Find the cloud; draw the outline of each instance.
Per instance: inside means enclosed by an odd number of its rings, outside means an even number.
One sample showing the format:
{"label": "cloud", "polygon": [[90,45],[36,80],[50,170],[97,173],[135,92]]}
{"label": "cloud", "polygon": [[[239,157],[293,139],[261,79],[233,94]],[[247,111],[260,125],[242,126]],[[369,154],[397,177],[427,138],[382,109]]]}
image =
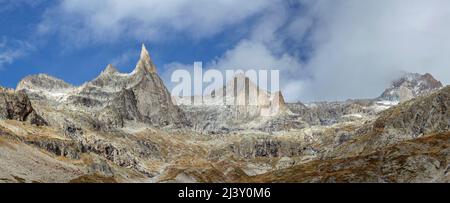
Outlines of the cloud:
{"label": "cloud", "polygon": [[34,49],[34,47],[27,42],[16,40],[12,40],[5,37],[1,37],[0,40],[0,70],[4,69],[7,65],[11,64],[17,59],[24,56]]}
{"label": "cloud", "polygon": [[266,15],[270,20],[264,20],[254,27],[252,35],[247,39],[242,41],[222,55],[216,62],[217,67],[252,67],[264,65],[280,69],[282,73],[282,87],[286,97],[291,101],[344,100],[351,98],[375,98],[387,87],[392,80],[400,76],[402,71],[424,73],[429,72],[446,84],[450,83],[450,29],[447,24],[450,20],[450,2],[443,0],[422,1],[418,0],[388,0],[374,1],[340,0],[334,1],[320,0],[318,1],[302,1],[302,11],[286,17],[282,9]]}
{"label": "cloud", "polygon": [[181,36],[187,36],[193,39],[199,39],[217,34],[232,25],[238,24],[251,17],[261,13],[271,5],[275,4],[279,1],[267,0],[241,1],[242,0],[220,0],[216,1],[204,0],[167,0],[163,1],[157,0],[132,0],[128,1],[118,0],[99,0],[95,1],[87,0],[63,0],[56,6],[46,11],[43,22],[38,26],[38,31],[42,34],[49,34],[56,33],[66,40],[71,40],[74,44],[98,42],[108,42],[112,40],[123,39],[136,39],[142,41],[159,41]]}
{"label": "cloud", "polygon": [[[402,71],[423,73],[429,72],[448,85],[450,81],[450,27],[446,25],[450,20],[450,2],[443,0],[422,1],[418,0],[388,0],[374,1],[340,0],[334,1],[321,0],[317,1],[301,1],[302,11],[288,15],[290,7],[272,7],[253,27],[250,36],[240,42],[233,48],[227,51],[212,63],[212,67],[227,68],[243,68],[268,67],[280,69],[282,73],[282,87],[288,100],[302,100],[306,101],[317,100],[344,100],[350,98],[372,98],[378,96]],[[300,50],[305,46],[307,50]],[[295,48],[293,52],[291,47]]]}
{"label": "cloud", "polygon": [[[300,0],[278,1],[266,0],[252,1],[230,0],[214,1],[206,0],[190,1],[186,0],[150,1],[138,0],[131,1],[109,0],[90,1],[86,0],[63,0],[56,6],[48,10],[39,26],[39,34],[55,34],[69,44],[107,43],[111,41],[124,40],[150,41],[154,42],[188,37],[192,40],[201,40],[229,30],[236,26],[244,23],[249,33],[231,48],[210,61],[204,63],[207,68],[227,69],[232,68],[272,68],[281,70],[282,86],[286,98],[291,101],[332,100],[344,100],[350,98],[372,98],[378,96],[401,71],[425,73],[429,72],[446,84],[450,84],[450,25],[450,0],[383,0],[371,1],[349,0]],[[193,64],[186,65],[173,62],[165,67],[163,75],[176,67],[191,67]]]}
{"label": "cloud", "polygon": [[111,64],[116,67],[118,67],[126,65],[131,61],[136,59],[136,55],[137,57],[139,54],[138,50],[128,50],[116,57],[117,58],[112,59]]}
{"label": "cloud", "polygon": [[169,90],[172,90],[177,84],[172,83],[171,81],[172,73],[176,71],[177,70],[187,70],[191,75],[189,76],[193,77],[190,79],[194,80],[193,72],[193,68],[194,68],[193,64],[184,64],[176,62],[171,62],[173,63],[170,63],[163,65],[162,69],[158,69],[158,73],[165,82],[166,85]]}
{"label": "cloud", "polygon": [[[231,28],[248,20],[252,20],[248,27],[249,35],[237,43],[234,47],[215,59],[204,64],[205,68],[229,69],[234,68],[252,69],[261,68],[283,69],[284,77],[290,77],[290,73],[298,70],[301,65],[296,56],[291,53],[286,52],[284,45],[284,31],[289,22],[289,1],[260,0],[250,1],[230,0],[214,1],[206,0],[190,1],[186,0],[152,1],[144,1],[138,0],[125,2],[117,0],[103,1],[63,0],[60,4],[48,10],[39,26],[39,33],[44,34],[55,34],[72,44],[100,43],[126,39],[158,41],[165,40],[171,40],[175,37],[184,36],[195,40],[206,38]],[[175,62],[164,65],[161,74],[169,87],[174,86],[169,81],[171,71],[181,68],[192,69],[192,64],[182,64]],[[126,54],[116,59],[115,63],[119,64],[130,57]],[[288,95],[296,95],[295,91]]]}
{"label": "cloud", "polygon": [[311,40],[314,52],[305,68],[311,72],[313,77],[305,83],[304,90],[301,94],[304,99],[312,99],[327,100],[368,97],[378,96],[393,78],[398,76],[399,71],[418,72],[422,73],[429,72],[439,79],[448,84],[450,80],[450,39],[450,2],[443,0],[432,0],[428,1],[414,0],[380,0],[374,1],[339,0],[335,1],[317,1],[309,4],[310,16],[317,20]]}
{"label": "cloud", "polygon": [[[232,48],[226,51],[223,55],[208,63],[207,67],[223,70],[228,69],[241,69],[245,70],[249,69],[276,70],[280,70],[281,84],[281,88],[284,93],[285,99],[292,101],[299,99],[299,95],[301,88],[299,81],[303,80],[308,77],[308,73],[304,69],[304,63],[297,54],[297,50],[293,52],[287,47],[286,42],[290,40],[296,40],[307,33],[308,29],[296,29],[292,24],[290,13],[293,10],[290,8],[291,4],[284,2],[283,4],[279,4],[270,8],[262,17],[257,20],[251,28],[251,32],[247,38],[243,39]],[[292,32],[295,28],[295,34],[288,32]],[[294,10],[294,13],[298,11]]]}
{"label": "cloud", "polygon": [[[292,88],[287,89],[287,86],[291,85],[291,81],[297,81],[305,77],[297,72],[302,70],[302,64],[297,58],[285,52],[278,54],[274,53],[268,46],[261,42],[249,40],[243,40],[232,49],[227,51],[224,55],[209,63],[208,62],[207,68],[213,68],[221,70],[234,69],[239,69],[246,70],[250,69],[261,70],[280,70],[280,76],[282,81],[281,88],[285,94],[286,99],[291,100],[297,99],[298,92],[294,91],[299,89],[290,87]],[[294,73],[295,78],[291,77]]]}

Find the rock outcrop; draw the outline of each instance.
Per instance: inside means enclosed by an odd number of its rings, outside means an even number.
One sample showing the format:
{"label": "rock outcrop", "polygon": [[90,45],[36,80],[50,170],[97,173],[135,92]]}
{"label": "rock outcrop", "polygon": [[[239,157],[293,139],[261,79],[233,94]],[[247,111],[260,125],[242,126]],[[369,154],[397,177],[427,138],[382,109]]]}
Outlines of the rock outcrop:
{"label": "rock outcrop", "polygon": [[83,119],[93,128],[107,129],[124,127],[128,121],[133,122],[139,122],[161,127],[169,126],[178,127],[189,126],[189,123],[181,109],[173,103],[169,92],[160,78],[147,50],[143,44],[142,48],[140,58],[133,72],[128,74],[120,73],[113,65],[108,65],[104,71],[95,79],[86,83],[79,87],[75,87],[60,80],[43,74],[27,77],[19,83],[17,89],[26,92],[38,104],[49,104],[48,100],[52,104],[41,109],[53,109],[52,112],[41,113],[53,117],[58,108],[69,109],[76,111],[83,112],[83,116],[76,113],[75,117],[69,114],[61,115],[64,118],[54,122],[55,126],[64,126],[65,124],[58,121],[71,120],[76,124],[81,126],[86,124],[77,118],[86,117],[90,119]]}
{"label": "rock outcrop", "polygon": [[182,111],[173,103],[169,92],[159,76],[147,50],[143,44],[142,48],[140,58],[133,72],[129,74],[120,73],[112,65],[108,65],[106,69],[94,80],[83,85],[74,96],[73,103],[77,103],[79,97],[86,98],[88,105],[98,105],[105,106],[110,110],[112,106],[118,114],[111,115],[119,115],[121,120],[133,120],[159,126],[175,125],[178,126],[188,125],[186,118]]}
{"label": "rock outcrop", "polygon": [[61,80],[45,74],[34,75],[28,76],[21,80],[17,86],[16,91],[22,91],[26,92],[30,99],[35,100],[39,99],[44,100],[48,100],[49,102],[54,101],[59,101],[64,99],[70,92],[74,90],[73,86]]}
{"label": "rock outcrop", "polygon": [[238,74],[222,88],[212,91],[210,95],[203,96],[200,100],[204,102],[196,105],[194,97],[182,98],[176,98],[177,102],[191,120],[195,130],[210,133],[221,133],[239,130],[244,128],[265,129],[266,122],[284,115],[288,115],[290,112],[281,92],[276,92],[272,93],[259,87],[248,78],[242,74]]}
{"label": "rock outcrop", "polygon": [[242,182],[251,182],[284,183],[288,182],[332,183],[364,182],[397,183],[450,182],[449,161],[450,133],[445,133],[430,136],[411,141],[405,141],[367,155],[339,159],[321,160],[314,161],[304,164],[251,177],[244,177],[239,180]]}
{"label": "rock outcrop", "polygon": [[409,74],[395,82],[380,98],[351,100],[339,102],[320,102],[287,104],[281,92],[270,92],[259,87],[244,75],[238,75],[231,81],[202,98],[203,104],[192,103],[192,97],[173,99],[157,72],[157,68],[143,45],[139,60],[131,73],[121,73],[113,65],[109,65],[94,79],[79,86],[73,86],[59,79],[42,74],[27,77],[19,83],[16,90],[0,89],[0,182],[240,182],[449,182],[450,87],[444,87],[430,75]]}
{"label": "rock outcrop", "polygon": [[330,152],[325,155],[327,158],[357,156],[364,155],[391,145],[401,142],[415,139],[434,134],[446,133],[450,131],[450,85],[427,96],[419,97],[400,104],[384,111],[376,118],[372,121],[361,126],[356,130],[350,133],[351,139],[341,145],[337,146]]}
{"label": "rock outcrop", "polygon": [[385,111],[379,116],[374,123],[374,129],[385,134],[408,136],[406,137],[413,138],[429,134],[446,132],[450,130],[450,86],[448,86],[430,95],[417,98],[401,104]]}
{"label": "rock outcrop", "polygon": [[317,125],[326,126],[333,125],[337,123],[345,122],[357,119],[362,119],[367,118],[371,119],[376,118],[378,113],[400,103],[422,96],[428,95],[442,88],[442,83],[438,81],[429,73],[423,75],[415,73],[407,73],[398,79],[392,82],[392,86],[386,89],[381,96],[373,99],[362,99],[350,100],[339,102],[314,102],[307,105],[300,102],[287,104],[288,109],[299,117],[306,123],[310,125]]}
{"label": "rock outcrop", "polygon": [[21,91],[17,91],[0,88],[0,119],[8,119],[22,121],[26,121],[36,125],[47,125],[46,121],[39,116],[34,109],[28,97],[25,93]]}
{"label": "rock outcrop", "polygon": [[248,137],[244,138],[238,142],[233,144],[229,146],[230,151],[237,157],[247,159],[251,159],[265,157],[292,157],[301,155],[308,150],[302,146],[302,143],[288,140],[284,140],[271,137],[264,136],[262,137]]}
{"label": "rock outcrop", "polygon": [[399,79],[395,80],[390,88],[386,89],[383,93],[378,99],[381,100],[394,101],[403,102],[419,96],[425,95],[430,93],[438,89],[443,87],[441,82],[435,79],[431,74],[427,73],[423,75],[416,73],[407,73]]}

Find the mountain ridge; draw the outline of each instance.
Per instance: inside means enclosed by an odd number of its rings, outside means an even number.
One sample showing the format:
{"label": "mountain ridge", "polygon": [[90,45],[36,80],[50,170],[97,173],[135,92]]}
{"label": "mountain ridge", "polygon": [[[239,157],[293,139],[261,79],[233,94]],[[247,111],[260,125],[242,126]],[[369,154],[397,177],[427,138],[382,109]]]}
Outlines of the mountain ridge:
{"label": "mountain ridge", "polygon": [[427,73],[423,75],[416,73],[406,73],[397,80],[393,81],[391,87],[385,90],[379,98],[381,100],[393,101],[404,102],[418,96],[428,94],[434,91],[443,87],[442,83],[434,78],[431,74]]}
{"label": "mountain ridge", "polygon": [[[113,65],[109,65],[95,78],[79,86],[73,86],[59,79],[43,74],[25,77],[17,86],[16,90],[0,88],[0,163],[0,182],[267,182],[449,182],[448,153],[450,125],[450,86],[444,87],[429,74],[410,74],[399,79],[378,98],[349,100],[342,102],[287,103],[282,93],[263,90],[244,76],[239,75],[212,94],[205,97],[203,101],[211,101],[213,105],[176,105],[159,75],[144,44],[134,70],[130,73],[121,73]],[[223,103],[224,98],[220,91],[231,93],[231,103]]]}

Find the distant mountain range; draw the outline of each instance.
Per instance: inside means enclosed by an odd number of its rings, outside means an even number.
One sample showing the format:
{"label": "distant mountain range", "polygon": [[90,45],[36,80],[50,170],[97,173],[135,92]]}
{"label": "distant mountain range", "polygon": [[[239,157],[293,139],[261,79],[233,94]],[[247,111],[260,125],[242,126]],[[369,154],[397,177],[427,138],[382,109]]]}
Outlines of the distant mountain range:
{"label": "distant mountain range", "polygon": [[[77,87],[56,78],[43,74],[29,76],[20,81],[15,90],[0,87],[0,182],[450,182],[449,169],[450,88],[444,86],[429,74],[408,73],[392,83],[377,99],[355,99],[339,102],[286,103],[282,92],[270,92],[260,88],[243,75],[237,75],[222,88],[217,89],[202,99],[209,105],[192,105],[193,97],[178,98],[174,99],[159,76],[147,50],[144,45],[135,69],[130,73],[120,73],[111,64],[96,78]],[[233,103],[222,104],[224,99],[231,99]],[[243,85],[236,86],[238,80],[244,81]],[[249,91],[258,95],[248,96]]]}

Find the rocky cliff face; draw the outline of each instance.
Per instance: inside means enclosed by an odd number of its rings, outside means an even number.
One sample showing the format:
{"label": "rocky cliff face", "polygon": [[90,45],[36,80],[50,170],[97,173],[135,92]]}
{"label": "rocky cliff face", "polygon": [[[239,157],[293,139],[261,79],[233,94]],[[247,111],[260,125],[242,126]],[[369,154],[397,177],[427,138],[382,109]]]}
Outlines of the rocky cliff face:
{"label": "rocky cliff face", "polygon": [[321,160],[313,161],[305,164],[251,177],[243,177],[238,181],[245,182],[272,182],[284,183],[288,182],[331,183],[366,182],[391,183],[403,183],[446,182],[450,182],[449,161],[449,154],[450,133],[444,133],[422,138],[412,141],[405,141],[367,155],[339,159]]}
{"label": "rocky cliff face", "polygon": [[349,100],[342,102],[317,102],[309,104],[309,106],[300,103],[288,104],[288,106],[292,112],[296,114],[302,118],[302,120],[311,125],[320,125],[327,126],[342,122],[349,121],[366,117],[373,117],[377,113],[382,110],[384,110],[384,107],[377,105],[375,101],[371,100]]}
{"label": "rocky cliff face", "polygon": [[387,137],[391,137],[395,139],[410,139],[430,134],[446,132],[450,130],[450,87],[448,86],[428,96],[419,97],[382,112],[380,116],[375,121],[373,125],[373,129]]}
{"label": "rocky cliff face", "polygon": [[183,110],[192,121],[194,129],[198,131],[210,133],[224,133],[241,129],[263,129],[263,127],[270,120],[276,119],[281,116],[289,114],[290,112],[285,102],[281,92],[277,92],[271,93],[259,87],[248,78],[242,74],[238,74],[222,88],[218,88],[209,95],[202,97],[203,104],[195,104],[193,98],[176,98],[177,102]]}
{"label": "rocky cliff face", "polygon": [[443,87],[441,83],[434,78],[431,74],[427,73],[423,75],[416,73],[407,73],[399,79],[393,82],[391,87],[387,89],[383,93],[379,98],[381,100],[394,101],[403,102],[419,96],[425,95],[430,93],[438,89]]}
{"label": "rocky cliff face", "polygon": [[[240,141],[238,145],[233,145],[234,151],[244,157],[264,157],[269,156],[278,157],[287,156],[287,152],[297,154],[288,159],[281,158],[278,165],[280,169],[250,177],[242,176],[236,181],[249,182],[446,182],[450,181],[449,145],[450,131],[449,99],[450,87],[446,87],[429,95],[416,98],[393,107],[381,112],[375,120],[362,123],[353,126],[349,125],[335,125],[331,128],[317,131],[311,136],[311,140],[306,139],[300,140],[296,143],[292,140],[280,137],[269,139],[259,139],[259,141]],[[308,131],[304,130],[297,133],[301,135]],[[307,157],[311,160],[306,162],[302,160]],[[307,155],[307,147],[312,147]],[[291,165],[285,169],[285,164]]]}
{"label": "rocky cliff face", "polygon": [[25,93],[21,91],[15,92],[17,91],[5,89],[0,87],[0,119],[8,119],[29,122],[36,125],[47,125],[46,121],[39,116],[36,112],[32,106],[30,101]]}
{"label": "rocky cliff face", "polygon": [[430,95],[416,98],[393,107],[382,112],[373,120],[366,123],[358,127],[358,129],[350,133],[351,142],[347,142],[334,148],[333,152],[327,152],[325,157],[343,157],[364,155],[391,145],[408,140],[411,140],[430,135],[450,132],[449,99],[450,87],[446,87]]}
{"label": "rocky cliff face", "polygon": [[39,75],[34,75],[26,77],[18,83],[16,90],[20,91],[21,90],[26,92],[29,97],[33,99],[37,99],[42,98],[40,99],[56,100],[58,101],[64,98],[69,93],[74,90],[73,86],[59,79],[43,74],[37,74]]}
{"label": "rocky cliff face", "polygon": [[[120,73],[113,65],[108,65],[97,78],[77,87],[43,74],[26,77],[18,85],[16,90],[0,89],[0,178],[0,182],[449,182],[449,172],[450,87],[441,88],[441,84],[430,75],[411,74],[396,81],[380,98],[352,100],[339,102],[285,103],[282,92],[269,92],[260,88],[243,75],[237,75],[235,79],[203,98],[206,104],[191,105],[191,98],[183,98],[174,105],[171,95],[164,85],[144,45],[133,73]],[[224,104],[223,100],[232,101]]]}
{"label": "rocky cliff face", "polygon": [[[25,91],[36,102],[36,106],[40,104],[47,105],[49,100],[52,104],[41,109],[53,109],[52,112],[42,113],[54,117],[57,108],[71,109],[85,113],[81,115],[72,116],[68,115],[60,115],[67,120],[71,120],[80,126],[85,124],[72,117],[89,117],[90,126],[94,128],[101,128],[108,129],[125,127],[126,122],[140,122],[162,127],[167,126],[190,126],[183,112],[175,105],[172,102],[170,94],[159,76],[146,48],[143,46],[139,60],[134,71],[129,74],[120,73],[112,65],[108,65],[104,71],[95,79],[86,83],[79,87],[74,87],[58,79],[46,75],[42,75],[29,76],[20,82],[17,89]],[[58,123],[59,127],[64,124]]]}
{"label": "rocky cliff face", "polygon": [[398,104],[421,96],[425,96],[439,90],[442,86],[441,82],[437,81],[434,77],[427,73],[423,75],[415,73],[409,73],[392,82],[392,86],[386,89],[381,96],[373,99],[362,99],[350,100],[339,102],[314,102],[307,105],[300,103],[287,104],[288,108],[302,120],[310,125],[319,125],[326,126],[358,119],[366,118],[373,119],[377,117],[378,113]]}

